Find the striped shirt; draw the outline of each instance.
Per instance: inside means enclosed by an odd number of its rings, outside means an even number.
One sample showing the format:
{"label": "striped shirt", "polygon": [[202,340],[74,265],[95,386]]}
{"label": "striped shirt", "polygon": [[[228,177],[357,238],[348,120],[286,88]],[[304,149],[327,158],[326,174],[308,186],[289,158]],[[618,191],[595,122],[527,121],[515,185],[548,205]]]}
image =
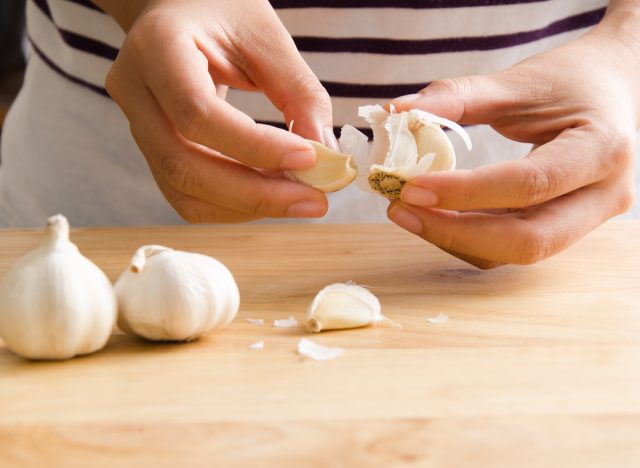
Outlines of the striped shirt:
{"label": "striped shirt", "polygon": [[[177,216],[163,199],[129,133],[128,124],[104,89],[104,79],[126,35],[115,22],[88,0],[29,0],[27,8],[28,35],[32,48],[25,85],[8,119],[2,146],[3,167],[0,173],[0,215],[6,225],[38,225],[51,212],[64,211],[75,224],[150,224],[179,222]],[[608,1],[604,0],[275,0],[270,1],[304,57],[332,97],[336,128],[348,123],[363,127],[357,116],[357,106],[384,102],[395,97],[416,92],[435,79],[490,72],[506,68],[530,56],[576,38],[602,19]],[[331,210],[325,221],[384,221],[386,202],[350,188],[332,196]],[[509,142],[485,126],[469,129],[477,149],[468,157],[459,144],[461,167],[469,167],[526,154],[527,146]],[[258,121],[283,127],[282,116],[262,94],[231,90],[229,101]]]}

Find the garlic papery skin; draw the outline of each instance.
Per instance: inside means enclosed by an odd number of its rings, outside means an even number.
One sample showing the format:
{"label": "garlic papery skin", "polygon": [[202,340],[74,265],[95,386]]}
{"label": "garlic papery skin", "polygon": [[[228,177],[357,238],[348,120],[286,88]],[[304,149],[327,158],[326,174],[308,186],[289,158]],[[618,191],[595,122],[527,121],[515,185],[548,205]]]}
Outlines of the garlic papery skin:
{"label": "garlic papery skin", "polygon": [[137,335],[150,340],[169,341],[189,341],[226,326],[234,319],[239,309],[240,299],[239,291],[233,276],[227,267],[217,260],[202,254],[179,251],[162,246],[148,245],[138,249],[133,257],[129,268],[122,273],[115,285],[120,310],[118,325],[123,332]]}
{"label": "garlic papery skin", "polygon": [[308,310],[305,326],[310,333],[318,333],[324,330],[346,329],[366,326],[377,322],[390,321],[381,314],[381,305],[377,297],[367,289],[352,283],[336,283],[326,287],[317,294]]}
{"label": "garlic papery skin", "polygon": [[388,112],[379,105],[360,107],[359,113],[372,127],[374,139],[369,155],[370,169],[366,176],[369,186],[376,192],[390,199],[399,198],[402,188],[407,181],[417,176],[431,171],[454,170],[456,165],[456,157],[454,148],[446,133],[442,130],[442,126],[449,127],[461,136],[468,150],[472,148],[471,140],[465,130],[456,123],[420,110],[414,110],[400,113]]}
{"label": "garlic papery skin", "polygon": [[326,193],[338,191],[350,184],[356,177],[358,173],[357,167],[353,159],[350,155],[334,151],[327,147],[317,142],[309,140],[316,152],[316,164],[312,167],[307,169],[288,171],[286,174],[291,180],[305,184]]}
{"label": "garlic papery skin", "polygon": [[113,286],[105,274],[93,263],[82,255],[77,248],[69,239],[69,223],[62,214],[49,217],[43,240],[38,247],[19,260],[5,276],[0,284],[0,335],[9,349],[19,355],[29,359],[58,360],[92,353],[104,347],[110,336],[115,324],[117,312],[117,302]]}

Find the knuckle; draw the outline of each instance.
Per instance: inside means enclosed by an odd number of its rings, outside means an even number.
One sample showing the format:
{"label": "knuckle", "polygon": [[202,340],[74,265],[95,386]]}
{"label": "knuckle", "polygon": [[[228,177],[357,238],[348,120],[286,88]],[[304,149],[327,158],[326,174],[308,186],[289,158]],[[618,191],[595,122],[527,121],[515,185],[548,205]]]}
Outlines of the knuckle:
{"label": "knuckle", "polygon": [[464,116],[466,111],[465,106],[465,96],[470,95],[471,81],[469,77],[459,77],[457,78],[447,78],[434,81],[420,93],[425,94],[434,93],[444,95],[450,95],[456,98],[449,102],[449,105],[453,107],[448,111],[455,122]]}
{"label": "knuckle", "polygon": [[454,79],[450,78],[446,78],[444,79],[436,80],[431,83],[425,90],[433,90],[450,93],[459,93],[461,86],[461,84],[465,78],[458,78]]}
{"label": "knuckle", "polygon": [[634,187],[632,187],[622,191],[619,195],[617,199],[616,214],[623,214],[627,212],[632,209],[635,203],[635,191]]}
{"label": "knuckle", "polygon": [[118,100],[119,79],[117,69],[117,65],[118,64],[114,63],[108,72],[105,78],[105,88],[108,93],[114,101]]}
{"label": "knuckle", "polygon": [[266,125],[255,124],[251,135],[253,135],[249,142],[245,145],[245,149],[243,153],[243,161],[248,164],[257,167],[264,167],[269,165],[266,162],[266,154],[270,152],[271,150],[269,142],[270,141],[268,133],[269,129]]}
{"label": "knuckle", "polygon": [[273,216],[273,208],[269,197],[265,196],[266,192],[263,190],[256,190],[254,191],[249,191],[244,200],[243,207],[245,212],[251,215],[260,216]]}
{"label": "knuckle", "polygon": [[[596,122],[591,122],[590,126],[597,137],[596,141],[603,154],[600,160],[602,165],[601,170],[607,174],[632,167],[636,156],[636,146],[637,140],[635,131],[625,128],[620,122],[602,119]],[[609,157],[605,157],[608,153]]]}
{"label": "knuckle", "polygon": [[183,193],[187,193],[192,190],[195,185],[194,174],[180,156],[168,155],[161,159],[159,169],[171,187]]}
{"label": "knuckle", "polygon": [[531,228],[523,237],[522,242],[518,247],[518,253],[514,256],[517,264],[525,265],[529,265],[537,263],[551,256],[554,250],[552,237],[547,230],[540,228]]}
{"label": "knuckle", "polygon": [[443,234],[443,236],[440,243],[440,247],[446,250],[450,250],[454,251],[458,250],[458,237],[459,225],[461,221],[460,213],[456,212],[451,212],[453,222],[452,225],[452,229],[446,229]]}
{"label": "knuckle", "polygon": [[181,218],[188,223],[193,224],[203,224],[208,223],[215,222],[215,217],[207,210],[205,210],[196,203],[190,202],[185,202],[176,209]]}
{"label": "knuckle", "polygon": [[308,99],[312,102],[317,106],[319,106],[323,109],[331,109],[331,100],[329,95],[325,87],[314,77],[308,77],[304,79],[305,83],[305,87]]}
{"label": "knuckle", "polygon": [[470,210],[474,208],[477,203],[477,199],[476,186],[472,181],[477,179],[478,180],[482,179],[485,169],[481,167],[482,168],[473,169],[470,174],[468,178],[469,183],[463,184],[461,190],[460,211]]}
{"label": "knuckle", "polygon": [[613,169],[626,168],[633,165],[636,154],[636,141],[635,136],[633,136],[627,132],[619,134],[613,138],[614,145],[613,148],[613,163],[614,167]]}
{"label": "knuckle", "polygon": [[524,174],[524,179],[521,185],[522,189],[519,199],[521,207],[535,205],[547,200],[554,189],[553,179],[547,169],[535,165],[531,163]]}
{"label": "knuckle", "polygon": [[487,260],[481,260],[475,265],[480,269],[486,271],[495,269],[501,266],[503,266],[503,264],[495,261]]}
{"label": "knuckle", "polygon": [[206,125],[209,116],[206,104],[201,100],[194,96],[187,99],[183,99],[177,106],[173,117],[175,126],[179,133],[183,135],[187,139],[191,141],[196,141]]}
{"label": "knuckle", "polygon": [[190,224],[198,224],[198,220],[194,217],[194,213],[190,207],[186,204],[174,204],[174,208],[182,220]]}

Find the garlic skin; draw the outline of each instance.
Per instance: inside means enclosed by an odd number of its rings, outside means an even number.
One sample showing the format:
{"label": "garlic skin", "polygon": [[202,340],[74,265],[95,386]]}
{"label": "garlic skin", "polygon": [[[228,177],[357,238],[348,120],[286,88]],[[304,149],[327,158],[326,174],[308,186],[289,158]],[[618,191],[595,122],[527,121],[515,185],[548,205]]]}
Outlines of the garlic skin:
{"label": "garlic skin", "polygon": [[105,346],[115,325],[117,310],[117,302],[113,286],[105,274],[93,263],[81,254],[76,246],[69,239],[69,223],[62,214],[49,217],[43,240],[39,246],[17,262],[0,283],[0,335],[6,344],[14,353],[29,359],[50,360],[61,360],[92,353]]}
{"label": "garlic skin", "polygon": [[334,151],[327,147],[317,142],[309,140],[316,152],[316,163],[313,167],[306,169],[289,171],[285,174],[291,180],[305,184],[326,193],[338,191],[350,184],[356,177],[358,173],[357,167],[353,159],[350,155]]}
{"label": "garlic skin", "polygon": [[118,323],[119,328],[126,333],[140,336],[150,340],[169,341],[191,341],[203,335],[226,326],[234,319],[238,311],[240,302],[239,290],[231,272],[219,261],[205,255],[174,250],[163,246],[149,245],[138,249],[133,257],[129,268],[122,273],[115,286],[120,312]]}
{"label": "garlic skin", "polygon": [[[441,126],[449,127],[461,136],[468,150],[472,148],[471,140],[463,128],[454,122],[420,110],[413,110],[396,114],[392,108],[389,114],[381,105],[360,107],[359,113],[372,127],[374,138],[369,155],[370,170],[368,174],[362,173],[371,189],[390,199],[399,198],[402,188],[407,181],[426,172],[445,170],[454,170],[456,165],[456,156],[453,146],[446,133],[442,130]],[[355,147],[349,147],[350,152],[361,153],[364,147],[361,142]]]}
{"label": "garlic skin", "polygon": [[318,333],[324,330],[346,329],[366,326],[373,323],[385,321],[393,323],[381,314],[381,305],[377,297],[367,289],[352,283],[336,283],[326,287],[317,294],[308,310],[305,326],[310,333]]}

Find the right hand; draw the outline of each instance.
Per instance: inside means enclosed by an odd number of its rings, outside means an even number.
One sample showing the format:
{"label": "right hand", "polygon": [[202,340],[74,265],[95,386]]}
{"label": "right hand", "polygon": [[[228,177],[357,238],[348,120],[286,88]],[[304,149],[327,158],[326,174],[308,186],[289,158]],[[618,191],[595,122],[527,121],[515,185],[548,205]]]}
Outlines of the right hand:
{"label": "right hand", "polygon": [[[331,103],[327,93],[299,54],[290,36],[267,0],[240,1],[236,0],[154,0],[140,3],[145,5],[131,22],[119,20],[129,32],[106,81],[107,90],[129,119],[132,134],[145,157],[157,184],[168,201],[186,221],[198,223],[236,223],[267,217],[321,217],[327,212],[327,201],[325,195],[312,188],[286,180],[280,175],[283,170],[309,168],[315,163],[315,153],[307,138],[335,146],[332,130]],[[246,90],[263,92],[284,115],[286,122],[295,121],[295,130],[300,136],[269,126],[258,124],[224,100],[227,86]],[[117,19],[117,7],[109,11]]]}

